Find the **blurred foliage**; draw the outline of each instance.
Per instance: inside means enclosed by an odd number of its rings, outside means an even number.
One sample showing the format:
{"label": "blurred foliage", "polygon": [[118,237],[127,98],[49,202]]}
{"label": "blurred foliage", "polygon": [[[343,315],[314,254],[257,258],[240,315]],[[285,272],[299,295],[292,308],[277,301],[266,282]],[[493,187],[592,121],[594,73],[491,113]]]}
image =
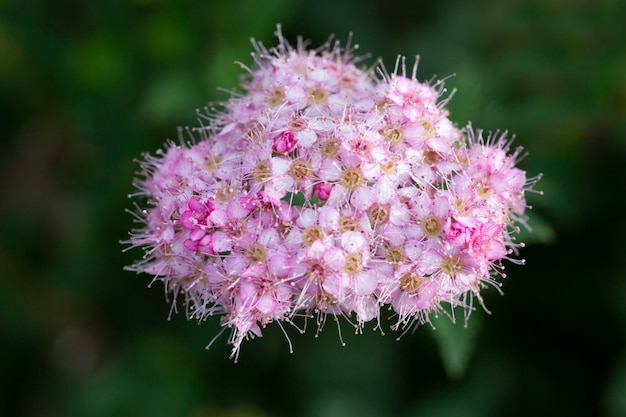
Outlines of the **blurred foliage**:
{"label": "blurred foliage", "polygon": [[[318,0],[314,2],[233,0],[210,1],[118,0],[96,2],[2,0],[0,4],[0,263],[3,267],[0,310],[0,416],[187,416],[191,417],[336,416],[455,416],[626,415],[626,306],[625,222],[608,215],[624,207],[626,142],[626,5],[618,0],[397,1]],[[352,31],[362,53],[372,52],[368,65],[380,56],[391,71],[397,54],[420,55],[419,78],[446,77],[449,91],[458,90],[450,103],[453,120],[489,130],[509,129],[530,155],[521,163],[530,175],[545,173],[538,187],[545,195],[530,195],[533,234],[525,234],[527,266],[508,266],[503,298],[493,289],[485,294],[491,316],[478,309],[466,328],[436,320],[437,331],[424,326],[396,341],[394,334],[344,334],[348,346],[342,347],[331,322],[319,338],[287,329],[296,351],[291,355],[280,328],[270,328],[262,339],[245,343],[238,365],[230,362],[224,336],[206,352],[203,348],[220,329],[216,319],[198,325],[175,314],[170,322],[160,284],[148,291],[149,278],[122,271],[139,253],[121,253],[121,244],[133,222],[126,212],[136,158],[144,151],[155,152],[167,138],[177,138],[177,126],[195,124],[195,109],[226,97],[244,71],[235,62],[251,65],[249,37],[271,46],[277,22],[293,43],[299,34],[318,46],[332,33],[344,41]]]}

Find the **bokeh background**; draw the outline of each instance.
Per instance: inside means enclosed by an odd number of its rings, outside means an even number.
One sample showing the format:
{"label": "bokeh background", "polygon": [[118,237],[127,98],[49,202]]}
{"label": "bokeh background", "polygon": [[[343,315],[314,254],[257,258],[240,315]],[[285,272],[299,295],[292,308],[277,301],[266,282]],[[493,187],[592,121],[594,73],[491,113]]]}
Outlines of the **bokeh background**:
{"label": "bokeh background", "polygon": [[[406,1],[318,0],[314,2],[233,0],[216,1],[116,0],[96,2],[1,0],[0,5],[0,397],[0,416],[100,416],[202,417],[323,416],[626,416],[626,221],[621,217],[626,207],[626,7],[623,1],[594,0]],[[230,362],[224,337],[208,351],[203,348],[219,330],[217,319],[199,325],[178,314],[167,320],[169,310],[160,283],[148,289],[150,277],[123,271],[141,251],[121,252],[133,218],[125,212],[140,153],[157,151],[167,138],[177,138],[177,127],[196,124],[195,109],[229,96],[217,87],[233,89],[242,73],[235,61],[251,64],[250,36],[272,46],[277,22],[293,43],[300,34],[317,47],[332,33],[344,41],[352,31],[361,51],[393,67],[396,54],[421,55],[419,79],[450,76],[447,87],[459,89],[450,104],[454,122],[490,129],[509,129],[530,154],[521,164],[531,177],[542,171],[541,196],[531,194],[533,234],[527,235],[526,267],[509,266],[503,297],[489,289],[485,297],[492,314],[476,311],[467,329],[438,322],[436,332],[425,326],[399,340],[370,331],[354,337],[344,325],[347,346],[342,347],[331,323],[318,338],[289,331],[296,352],[291,355],[281,330],[271,327],[263,338],[245,343],[238,364]]]}

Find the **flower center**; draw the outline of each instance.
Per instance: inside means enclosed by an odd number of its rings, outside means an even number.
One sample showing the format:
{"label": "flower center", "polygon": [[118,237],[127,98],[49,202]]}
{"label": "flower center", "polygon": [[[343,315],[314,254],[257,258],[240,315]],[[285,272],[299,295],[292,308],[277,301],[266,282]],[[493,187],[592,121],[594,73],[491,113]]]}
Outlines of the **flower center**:
{"label": "flower center", "polygon": [[349,275],[355,275],[363,270],[362,258],[360,254],[356,253],[351,253],[346,256],[346,262],[343,271]]}
{"label": "flower center", "polygon": [[340,220],[339,224],[339,228],[341,232],[351,231],[355,231],[358,230],[359,221],[356,217],[351,215],[346,215],[348,216],[343,216]]}
{"label": "flower center", "polygon": [[205,168],[209,171],[215,171],[219,166],[222,161],[222,158],[218,156],[208,155],[207,155],[205,159]]}
{"label": "flower center", "polygon": [[337,301],[333,295],[326,293],[319,293],[316,297],[316,307],[318,311],[324,312],[328,310],[331,306],[337,302]]}
{"label": "flower center", "polygon": [[390,126],[385,128],[380,132],[383,136],[384,140],[391,145],[394,145],[402,142],[402,135],[401,131],[398,127],[394,126]]}
{"label": "flower center", "polygon": [[311,89],[309,93],[310,102],[313,104],[319,104],[323,103],[327,100],[328,96],[328,92],[320,86],[316,86],[312,88]]}
{"label": "flower center", "polygon": [[424,118],[420,120],[420,121],[425,131],[424,135],[427,139],[428,138],[435,136],[436,132],[435,127],[431,120],[427,118]]}
{"label": "flower center", "polygon": [[267,104],[272,107],[275,107],[281,104],[285,101],[284,93],[281,88],[277,88],[275,89],[269,93],[265,100],[266,100]]}
{"label": "flower center", "polygon": [[245,256],[252,262],[261,263],[266,261],[267,253],[266,249],[261,244],[255,243],[245,250]]}
{"label": "flower center", "polygon": [[282,238],[286,238],[287,236],[291,231],[293,227],[293,223],[291,222],[282,222],[278,224],[277,229],[277,230],[279,234]]}
{"label": "flower center", "polygon": [[493,188],[490,186],[489,181],[489,177],[484,177],[479,180],[476,184],[475,188],[476,192],[477,195],[482,198],[486,198],[487,197],[493,193]]}
{"label": "flower center", "polygon": [[307,122],[305,119],[302,115],[298,113],[289,121],[289,126],[292,131],[297,132],[302,130],[306,128],[307,124]]}
{"label": "flower center", "polygon": [[380,163],[380,167],[383,173],[388,174],[395,174],[397,170],[397,163],[402,159],[399,155],[394,153],[389,157]]}
{"label": "flower center", "polygon": [[440,232],[442,228],[442,224],[441,220],[431,213],[423,219],[421,223],[421,227],[424,233],[428,237],[433,237],[437,236]]}
{"label": "flower center", "polygon": [[385,255],[385,259],[391,264],[398,264],[402,263],[405,259],[405,253],[403,247],[399,246],[391,246],[386,250]]}
{"label": "flower center", "polygon": [[370,146],[368,142],[364,139],[363,138],[359,138],[354,142],[353,147],[354,152],[362,156],[368,156],[370,153]]}
{"label": "flower center", "polygon": [[303,229],[303,242],[307,247],[312,245],[316,241],[322,238],[323,236],[322,230],[317,226],[311,226]]}
{"label": "flower center", "polygon": [[221,201],[230,201],[235,194],[235,189],[229,185],[224,185],[216,191],[216,193],[215,198]]}
{"label": "flower center", "polygon": [[363,179],[360,172],[356,169],[349,169],[344,172],[341,178],[341,184],[350,190],[354,190],[358,188],[363,183]]}
{"label": "flower center", "polygon": [[271,177],[271,166],[269,161],[260,161],[253,169],[251,173],[252,177],[259,182],[263,182],[267,180]]}
{"label": "flower center", "polygon": [[373,227],[383,224],[387,222],[389,218],[389,209],[388,205],[385,205],[376,203],[368,209],[367,214],[371,223]]}
{"label": "flower center", "polygon": [[455,278],[457,274],[461,271],[460,259],[458,255],[446,255],[443,259],[441,267],[441,271],[445,274],[451,276],[449,277]]}
{"label": "flower center", "polygon": [[309,266],[309,279],[319,283],[323,282],[324,278],[326,274],[326,269],[325,265],[320,262],[316,261],[313,261]]}
{"label": "flower center", "polygon": [[403,275],[400,279],[400,287],[401,291],[405,292],[411,295],[416,295],[418,292],[420,287],[426,280],[426,278],[414,272],[410,272]]}
{"label": "flower center", "polygon": [[326,141],[321,144],[321,152],[323,157],[328,158],[332,158],[338,155],[339,147],[336,140],[335,139],[331,139],[327,141]]}
{"label": "flower center", "polygon": [[302,160],[298,160],[293,162],[289,170],[289,175],[297,182],[302,182],[306,180],[310,177],[311,171],[309,165],[306,161]]}
{"label": "flower center", "polygon": [[239,237],[243,235],[243,234],[246,230],[246,228],[244,224],[241,220],[237,219],[232,219],[227,222],[225,230],[230,237]]}
{"label": "flower center", "polygon": [[259,294],[266,295],[275,296],[277,288],[275,279],[271,276],[267,275],[264,275],[260,277],[258,285],[259,285]]}
{"label": "flower center", "polygon": [[440,155],[436,152],[432,150],[428,150],[424,152],[424,163],[428,165],[434,165],[442,161],[442,159]]}

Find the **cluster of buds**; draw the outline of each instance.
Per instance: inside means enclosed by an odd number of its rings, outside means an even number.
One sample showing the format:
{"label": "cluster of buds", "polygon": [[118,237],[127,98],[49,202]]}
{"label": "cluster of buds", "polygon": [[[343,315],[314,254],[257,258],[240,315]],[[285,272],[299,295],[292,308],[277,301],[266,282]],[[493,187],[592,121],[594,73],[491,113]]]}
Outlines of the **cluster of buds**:
{"label": "cluster of buds", "polygon": [[200,127],[189,130],[190,142],[169,143],[163,151],[143,156],[141,177],[136,180],[137,194],[148,207],[137,206],[136,217],[141,226],[130,233],[129,247],[143,247],[146,256],[128,268],[162,281],[175,298],[182,293],[188,317],[200,320],[220,314],[224,329],[228,329],[235,359],[245,338],[261,335],[264,327],[273,322],[304,328],[299,320],[315,319],[319,332],[328,317],[343,317],[359,332],[371,320],[381,332],[381,308],[392,309],[390,329],[405,331],[435,315],[461,307],[468,318],[476,299],[482,304],[480,291],[488,285],[500,289],[504,259],[520,262],[513,257],[520,246],[512,236],[525,218],[525,192],[531,190],[538,177],[527,179],[525,172],[515,167],[521,156],[521,149],[511,149],[506,132],[486,135],[470,126],[461,130],[448,119],[447,98],[442,82],[418,82],[415,63],[412,74],[407,74],[404,58],[399,57],[392,75],[383,68],[360,68],[352,47],[329,42],[314,50],[307,50],[301,40],[293,47],[277,31],[279,46],[269,49],[253,41],[255,64],[241,86],[244,92],[236,93],[218,109],[200,113]]}

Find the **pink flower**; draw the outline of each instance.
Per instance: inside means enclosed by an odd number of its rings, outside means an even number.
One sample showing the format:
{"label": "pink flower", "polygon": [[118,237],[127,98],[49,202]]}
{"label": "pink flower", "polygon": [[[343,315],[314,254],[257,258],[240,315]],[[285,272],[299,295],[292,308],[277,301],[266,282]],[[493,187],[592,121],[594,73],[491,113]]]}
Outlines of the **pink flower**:
{"label": "pink flower", "polygon": [[430,321],[430,315],[458,306],[471,313],[471,297],[479,297],[485,283],[500,285],[504,260],[518,252],[511,236],[525,220],[526,196],[540,177],[529,178],[516,166],[522,151],[512,150],[506,132],[483,136],[481,130],[459,129],[448,117],[442,82],[424,83],[416,79],[417,63],[407,75],[404,58],[399,59],[393,74],[362,69],[352,50],[330,42],[315,50],[306,50],[304,41],[293,47],[277,31],[279,46],[269,49],[255,42],[255,66],[249,69],[241,94],[233,95],[218,113],[201,114],[202,122],[190,144],[167,144],[165,150],[143,157],[141,178],[135,181],[139,227],[131,232],[128,245],[144,249],[145,256],[127,269],[148,274],[164,282],[167,291],[183,298],[189,316],[201,321],[214,314],[223,315],[221,324],[231,330],[229,341],[235,361],[245,339],[262,336],[264,327],[276,322],[281,326],[314,317],[319,332],[329,316],[349,318],[359,331],[371,320],[381,329],[380,308],[390,308],[395,314],[394,330]]}

